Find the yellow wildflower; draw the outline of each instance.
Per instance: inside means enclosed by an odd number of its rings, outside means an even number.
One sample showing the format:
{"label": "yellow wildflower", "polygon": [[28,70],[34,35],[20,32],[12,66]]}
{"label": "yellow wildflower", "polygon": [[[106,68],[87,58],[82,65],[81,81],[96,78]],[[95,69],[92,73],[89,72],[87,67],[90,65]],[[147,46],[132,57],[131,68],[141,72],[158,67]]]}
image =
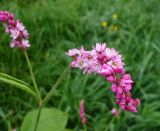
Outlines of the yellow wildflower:
{"label": "yellow wildflower", "polygon": [[117,14],[113,14],[112,17],[114,20],[118,19],[118,15]]}
{"label": "yellow wildflower", "polygon": [[108,26],[108,22],[104,21],[101,23],[102,27],[107,27]]}
{"label": "yellow wildflower", "polygon": [[118,25],[114,25],[113,28],[114,31],[117,31],[119,29]]}

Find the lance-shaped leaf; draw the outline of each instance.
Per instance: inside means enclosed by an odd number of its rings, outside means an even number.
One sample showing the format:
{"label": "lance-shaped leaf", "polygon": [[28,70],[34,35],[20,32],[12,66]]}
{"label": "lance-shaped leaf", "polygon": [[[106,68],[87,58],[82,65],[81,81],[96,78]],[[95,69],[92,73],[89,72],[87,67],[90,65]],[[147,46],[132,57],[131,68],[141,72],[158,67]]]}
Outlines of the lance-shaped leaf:
{"label": "lance-shaped leaf", "polygon": [[13,86],[18,88],[28,93],[37,98],[37,94],[31,89],[32,87],[27,83],[23,81],[18,79],[6,74],[2,73],[0,73],[0,81],[2,81]]}
{"label": "lance-shaped leaf", "polygon": [[34,88],[32,87],[27,83],[14,77],[7,74],[3,73],[0,72],[0,77],[6,78],[17,81],[18,82],[27,86],[31,88]]}

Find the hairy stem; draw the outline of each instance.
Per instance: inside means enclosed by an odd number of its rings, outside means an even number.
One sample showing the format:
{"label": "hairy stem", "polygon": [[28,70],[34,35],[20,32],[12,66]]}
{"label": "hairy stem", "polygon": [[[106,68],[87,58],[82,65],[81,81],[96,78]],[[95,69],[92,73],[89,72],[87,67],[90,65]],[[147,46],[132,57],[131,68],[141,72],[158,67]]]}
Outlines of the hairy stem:
{"label": "hairy stem", "polygon": [[38,124],[40,119],[41,109],[42,111],[42,105],[40,105],[38,109],[38,112],[36,122],[35,126],[34,131],[37,131]]}
{"label": "hairy stem", "polygon": [[84,126],[84,131],[87,131],[87,127],[85,123]]}
{"label": "hairy stem", "polygon": [[43,101],[43,105],[44,104],[51,98],[54,93],[55,89],[57,88],[64,78],[65,74],[69,71],[70,67],[67,67],[64,71],[56,82],[46,96]]}
{"label": "hairy stem", "polygon": [[39,104],[41,101],[41,96],[39,91],[38,88],[35,78],[31,64],[27,53],[25,50],[24,53],[27,63],[30,73],[31,78],[36,92],[37,93],[39,98],[38,97],[39,100]]}

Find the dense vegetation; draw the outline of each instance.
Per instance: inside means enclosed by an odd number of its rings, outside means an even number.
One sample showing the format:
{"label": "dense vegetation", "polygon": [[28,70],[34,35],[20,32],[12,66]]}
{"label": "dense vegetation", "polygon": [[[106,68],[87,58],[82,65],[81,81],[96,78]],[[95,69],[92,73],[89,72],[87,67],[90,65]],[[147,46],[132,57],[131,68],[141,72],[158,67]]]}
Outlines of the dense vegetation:
{"label": "dense vegetation", "polygon": [[[160,62],[159,58],[160,54],[160,29],[160,1],[156,0],[129,0],[131,1],[123,0],[68,0],[2,0],[0,3],[0,10],[7,10],[13,12],[17,18],[21,20],[29,31],[30,35],[31,48],[28,51],[34,70],[35,75],[42,95],[44,96],[58,78],[63,71],[69,64],[71,60],[64,53],[71,48],[83,46],[89,49],[97,42],[107,42],[109,46],[117,49],[121,54],[125,54],[124,59],[127,65],[126,70],[131,73],[134,81],[133,97],[140,97],[142,103],[138,109],[138,113],[123,112],[116,118],[109,112],[115,106],[113,94],[110,90],[110,84],[107,84],[104,78],[97,76],[85,75],[78,70],[71,70],[66,76],[63,82],[58,88],[55,94],[48,104],[47,107],[55,107],[69,113],[69,119],[67,127],[78,131],[83,129],[79,116],[79,100],[84,98],[87,117],[87,126],[89,131],[103,131],[109,129],[112,131],[151,131],[158,131],[160,127],[160,82],[159,78],[160,74]],[[32,97],[19,90],[0,82],[0,130],[5,131],[10,125],[13,128],[20,126],[26,113],[31,110],[37,107]],[[5,72],[11,75],[22,79],[25,81],[32,83],[29,75],[24,56],[18,49],[8,49],[10,38],[4,33],[4,29],[1,25],[0,32],[0,72]],[[101,23],[106,21],[109,24],[104,27]],[[117,14],[117,17],[112,17]]]}

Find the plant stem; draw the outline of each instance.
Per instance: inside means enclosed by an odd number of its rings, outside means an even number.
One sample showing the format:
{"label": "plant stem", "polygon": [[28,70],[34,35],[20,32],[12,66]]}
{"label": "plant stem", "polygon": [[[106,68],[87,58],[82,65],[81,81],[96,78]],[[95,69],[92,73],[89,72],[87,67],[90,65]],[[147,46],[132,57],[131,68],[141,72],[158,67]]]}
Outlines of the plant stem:
{"label": "plant stem", "polygon": [[51,98],[54,93],[55,89],[57,88],[64,78],[65,74],[69,71],[70,67],[67,67],[64,71],[56,82],[52,87],[51,89],[43,100],[42,103],[43,101],[43,105],[44,104]]}
{"label": "plant stem", "polygon": [[71,67],[67,67],[56,82],[55,84],[49,92],[44,99],[45,100],[41,100],[41,103],[40,101],[39,106],[38,113],[35,126],[34,131],[37,131],[38,124],[40,119],[40,116],[43,104],[44,104],[50,99],[54,92],[54,91],[62,81],[64,77],[64,76],[66,73],[70,68]]}
{"label": "plant stem", "polygon": [[87,127],[85,123],[84,126],[84,131],[87,131]]}
{"label": "plant stem", "polygon": [[35,90],[38,95],[39,99],[38,97],[39,100],[39,104],[41,101],[41,96],[39,91],[38,88],[35,78],[31,64],[27,53],[25,50],[24,53],[27,63],[30,73],[31,77]]}
{"label": "plant stem", "polygon": [[42,105],[39,105],[37,117],[35,126],[34,131],[37,131],[38,124],[40,119],[41,109],[42,111]]}

